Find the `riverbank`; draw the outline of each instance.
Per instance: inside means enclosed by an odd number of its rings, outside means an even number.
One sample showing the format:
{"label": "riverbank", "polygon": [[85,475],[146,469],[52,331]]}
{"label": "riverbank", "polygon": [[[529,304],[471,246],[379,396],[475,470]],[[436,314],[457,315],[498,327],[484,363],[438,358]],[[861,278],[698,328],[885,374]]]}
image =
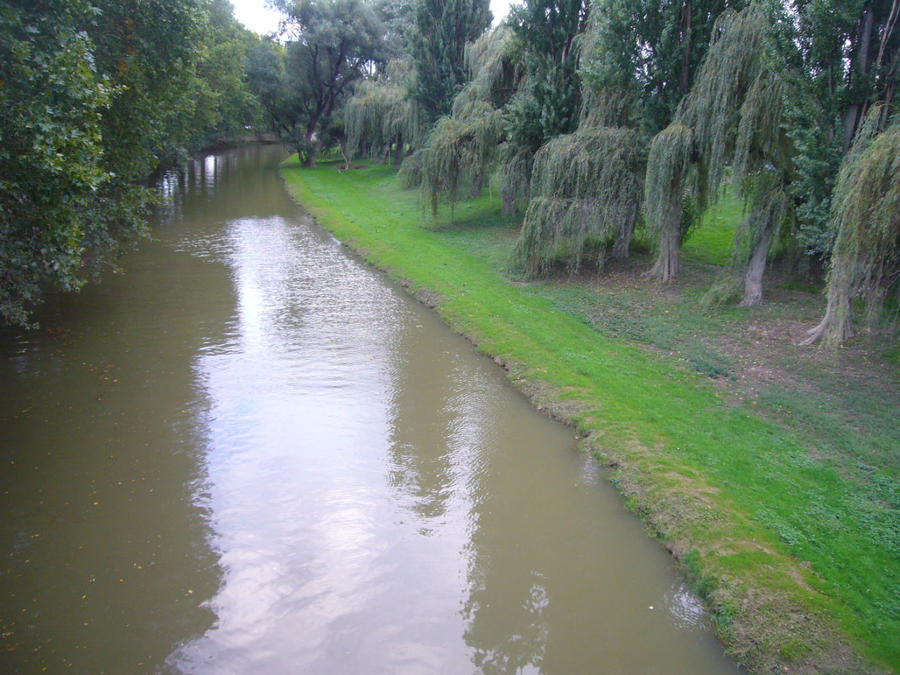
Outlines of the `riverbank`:
{"label": "riverbank", "polygon": [[574,426],[584,443],[610,469],[608,475],[684,568],[714,614],[718,636],[736,660],[758,671],[803,670],[855,671],[900,668],[900,559],[898,555],[897,486],[900,438],[896,417],[899,401],[896,357],[859,348],[824,362],[821,352],[792,347],[791,335],[812,323],[823,303],[820,295],[787,286],[775,289],[769,305],[751,310],[725,309],[710,315],[699,311],[700,296],[714,274],[703,245],[676,286],[659,288],[638,277],[642,263],[576,279],[524,284],[511,281],[503,272],[519,227],[499,215],[499,203],[486,197],[456,206],[455,223],[426,227],[415,191],[400,190],[390,169],[375,167],[339,173],[332,164],[302,171],[295,162],[283,168],[288,190],[328,229],[437,310],[445,320],[508,370],[510,379],[544,409]]}

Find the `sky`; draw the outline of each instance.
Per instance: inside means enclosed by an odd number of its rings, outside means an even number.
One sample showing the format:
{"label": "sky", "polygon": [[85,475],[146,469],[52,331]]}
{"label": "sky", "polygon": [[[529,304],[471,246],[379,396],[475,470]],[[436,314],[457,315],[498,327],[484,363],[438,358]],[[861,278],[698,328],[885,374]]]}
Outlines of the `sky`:
{"label": "sky", "polygon": [[[231,0],[234,7],[234,16],[251,30],[261,34],[265,34],[277,31],[280,13],[267,7],[265,0]],[[496,23],[506,15],[510,4],[510,0],[491,0],[491,9]]]}

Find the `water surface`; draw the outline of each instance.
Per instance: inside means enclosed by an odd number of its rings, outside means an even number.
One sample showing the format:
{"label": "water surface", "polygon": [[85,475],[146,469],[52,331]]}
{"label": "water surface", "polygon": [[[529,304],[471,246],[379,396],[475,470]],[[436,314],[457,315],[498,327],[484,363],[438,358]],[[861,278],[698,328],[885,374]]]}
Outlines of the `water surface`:
{"label": "water surface", "polygon": [[52,298],[40,314],[41,331],[0,334],[0,445],[3,560],[0,669],[5,671],[152,672],[266,673],[497,672],[721,673],[735,670],[708,631],[705,615],[659,544],[649,539],[589,458],[579,453],[571,431],[537,414],[491,361],[341,246],[287,199],[275,171],[278,148],[252,147],[200,159],[186,178],[170,177],[160,187],[169,198],[151,242],[124,260],[124,272],[74,296]]}

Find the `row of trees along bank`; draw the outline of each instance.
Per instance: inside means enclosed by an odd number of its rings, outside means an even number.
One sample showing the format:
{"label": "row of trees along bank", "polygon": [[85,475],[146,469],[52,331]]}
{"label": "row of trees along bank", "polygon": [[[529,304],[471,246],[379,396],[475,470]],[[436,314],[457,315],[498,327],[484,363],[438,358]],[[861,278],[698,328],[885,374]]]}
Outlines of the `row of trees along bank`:
{"label": "row of trees along bank", "polygon": [[219,139],[233,137],[260,123],[260,107],[247,85],[244,69],[245,52],[260,39],[235,21],[228,0],[4,0],[0,2],[0,280],[0,315],[5,323],[28,326],[32,311],[49,286],[73,291],[114,263],[122,250],[146,233],[147,213],[154,197],[146,181],[158,168],[179,163],[193,151]]}
{"label": "row of trees along bank", "polygon": [[863,298],[870,325],[880,316],[884,299],[900,284],[900,121],[894,96],[900,76],[900,0],[528,0],[492,29],[488,0],[272,0],[286,16],[280,35],[261,39],[236,24],[227,0],[41,0],[0,0],[0,101],[3,105],[0,194],[0,311],[6,322],[24,324],[46,285],[76,289],[143,231],[149,194],[139,185],[154,169],[211,139],[263,122],[310,165],[324,150],[340,149],[348,166],[354,154],[394,162],[405,185],[416,186],[433,213],[498,185],[505,212],[524,214],[512,265],[528,278],[630,255],[634,233],[640,227],[658,254],[648,275],[667,283],[678,275],[680,245],[728,184],[745,202],[745,216],[735,237],[733,274],[710,292],[726,297],[742,276],[744,306],[762,303],[763,273],[774,252],[789,250],[797,263],[829,268],[827,313],[808,339],[839,343],[851,335],[851,301]]}
{"label": "row of trees along bank", "polygon": [[[658,254],[648,275],[667,283],[678,275],[680,245],[728,185],[745,202],[744,217],[735,239],[733,272],[710,292],[711,301],[742,288],[736,297],[745,307],[763,302],[763,274],[775,251],[790,251],[796,265],[828,268],[827,315],[808,337],[837,344],[851,335],[851,300],[863,298],[870,326],[880,316],[886,294],[897,291],[900,274],[900,124],[894,97],[900,75],[900,37],[898,0],[802,1],[687,0],[661,3],[644,0],[532,1],[513,7],[507,21],[489,30],[486,1],[474,0],[434,3],[423,0],[389,17],[394,42],[355,73],[354,93],[343,105],[343,119],[319,130],[318,143],[336,142],[348,158],[355,153],[400,163],[399,180],[418,188],[435,216],[441,207],[478,194],[495,179],[506,211],[525,213],[513,266],[529,278],[544,275],[564,264],[571,271],[586,263],[601,265],[607,257],[628,258],[635,228],[643,226]],[[308,3],[282,3],[303,35],[307,34],[299,8]],[[310,162],[311,125],[300,150]],[[314,49],[301,39],[294,48]]]}

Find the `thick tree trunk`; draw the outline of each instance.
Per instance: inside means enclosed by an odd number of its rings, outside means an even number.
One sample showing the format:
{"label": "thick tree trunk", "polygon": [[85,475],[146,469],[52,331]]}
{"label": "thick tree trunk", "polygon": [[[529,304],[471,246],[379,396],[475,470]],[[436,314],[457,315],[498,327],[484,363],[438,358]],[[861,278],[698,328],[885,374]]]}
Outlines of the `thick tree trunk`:
{"label": "thick tree trunk", "polygon": [[824,344],[830,346],[838,346],[846,340],[853,336],[853,332],[850,319],[849,298],[847,294],[833,294],[829,292],[828,302],[825,316],[817,326],[807,332],[807,337],[799,343],[803,345],[811,345],[820,341]]}
{"label": "thick tree trunk", "polygon": [[824,344],[830,346],[838,346],[847,339],[853,336],[850,307],[851,283],[847,275],[839,272],[844,267],[836,255],[832,262],[832,275],[838,274],[830,278],[828,288],[828,297],[826,313],[820,324],[807,332],[807,337],[799,343],[803,345],[810,345],[820,341]]}
{"label": "thick tree trunk", "polygon": [[762,303],[763,293],[762,282],[766,266],[768,252],[774,233],[774,223],[770,217],[752,254],[746,270],[744,296],[739,306],[744,307],[755,306]]}

